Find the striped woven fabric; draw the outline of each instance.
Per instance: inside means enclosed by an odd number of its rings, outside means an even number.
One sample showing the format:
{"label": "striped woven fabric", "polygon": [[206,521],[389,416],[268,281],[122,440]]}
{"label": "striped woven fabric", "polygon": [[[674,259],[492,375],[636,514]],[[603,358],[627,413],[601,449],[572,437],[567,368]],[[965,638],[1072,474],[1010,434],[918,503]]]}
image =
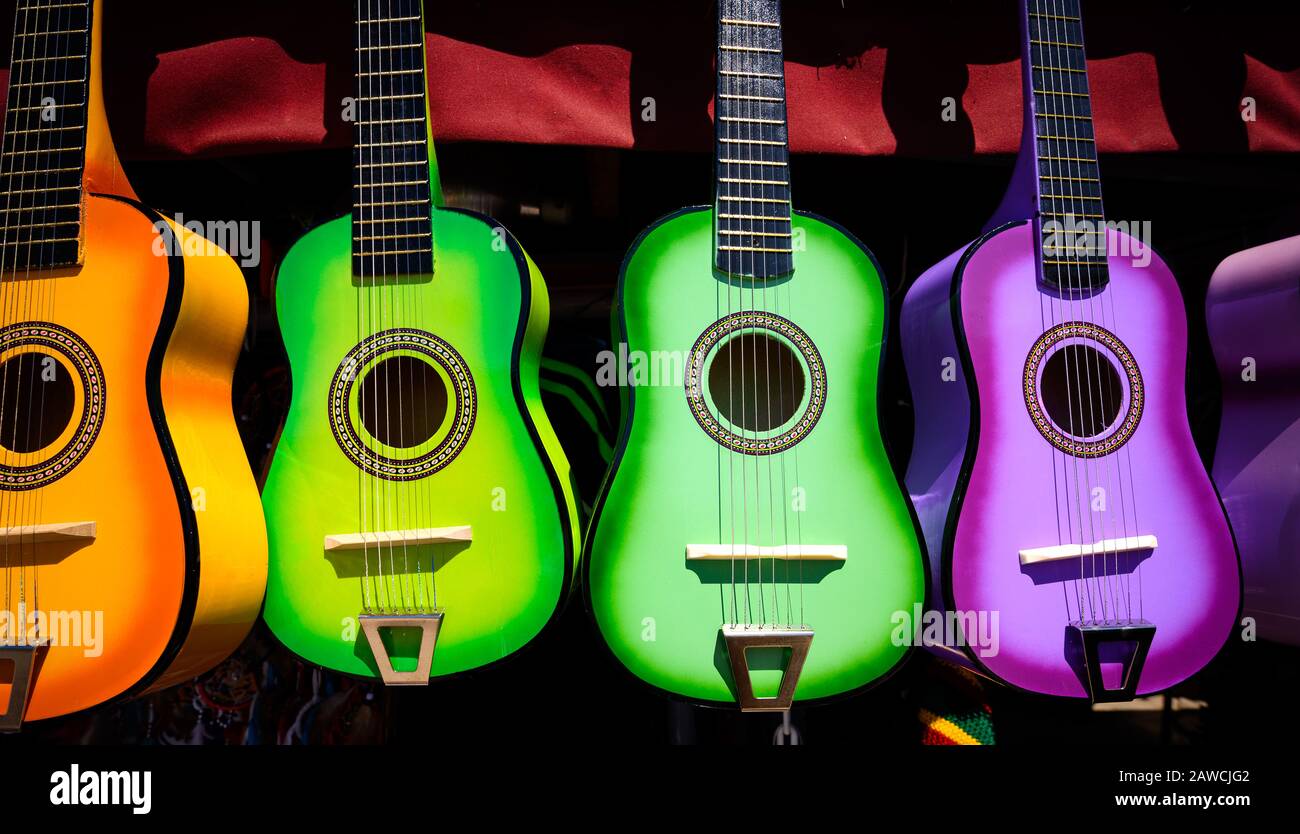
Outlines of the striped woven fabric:
{"label": "striped woven fabric", "polygon": [[936,660],[929,680],[930,685],[922,695],[917,715],[923,729],[922,744],[927,745],[991,745],[996,743],[992,710],[987,701],[982,683],[975,674]]}

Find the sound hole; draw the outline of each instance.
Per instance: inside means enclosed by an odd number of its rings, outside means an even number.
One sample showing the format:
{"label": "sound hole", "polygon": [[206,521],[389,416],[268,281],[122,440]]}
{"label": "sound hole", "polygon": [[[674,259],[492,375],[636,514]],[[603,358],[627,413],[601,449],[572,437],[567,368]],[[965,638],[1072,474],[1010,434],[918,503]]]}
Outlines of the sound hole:
{"label": "sound hole", "polygon": [[53,357],[43,353],[33,352],[11,358],[0,365],[0,387],[3,397],[0,413],[0,446],[17,453],[31,453],[49,446],[60,437],[71,421],[75,405],[75,390],[70,372]]}
{"label": "sound hole", "polygon": [[1041,375],[1040,393],[1043,406],[1048,416],[1061,429],[1078,438],[1093,438],[1105,432],[1118,419],[1124,392],[1120,374],[1107,357],[1090,345],[1070,344],[1058,350],[1047,359]]}
{"label": "sound hole", "polygon": [[805,387],[804,371],[794,351],[781,341],[764,333],[746,332],[732,337],[719,348],[712,361],[708,374],[709,391],[714,404],[723,418],[739,429],[752,432],[764,432],[780,427],[793,418],[803,398]]}
{"label": "sound hole", "polygon": [[414,356],[402,355],[381,360],[361,381],[358,391],[361,421],[368,432],[385,445],[397,448],[411,448],[423,444],[434,435],[445,418],[448,408],[448,392],[444,382],[431,365]]}

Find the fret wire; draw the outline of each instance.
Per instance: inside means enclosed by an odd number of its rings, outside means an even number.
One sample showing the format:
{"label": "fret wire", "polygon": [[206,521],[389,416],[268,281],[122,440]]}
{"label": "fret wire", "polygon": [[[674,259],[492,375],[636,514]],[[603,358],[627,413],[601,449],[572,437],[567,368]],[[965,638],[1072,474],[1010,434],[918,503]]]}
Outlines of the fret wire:
{"label": "fret wire", "polygon": [[415,249],[391,250],[363,250],[360,254],[367,256],[377,256],[379,257],[393,255],[424,254],[433,252],[431,248],[413,248]]}
{"label": "fret wire", "polygon": [[24,37],[37,37],[56,36],[72,34],[88,34],[89,29],[73,29],[71,30],[46,31],[31,33],[15,33],[15,38]]}
{"label": "fret wire", "polygon": [[376,162],[358,163],[357,167],[363,168],[382,167],[411,166],[428,165],[427,160],[422,159],[421,160],[382,162]]}
{"label": "fret wire", "polygon": [[67,204],[5,208],[0,208],[0,213],[27,212],[33,212],[63,209],[78,209],[82,208],[78,202],[73,204]]}
{"label": "fret wire", "polygon": [[784,120],[779,120],[755,118],[729,117],[721,117],[721,121],[760,124],[781,125],[785,124]]}
{"label": "fret wire", "polygon": [[722,195],[718,199],[730,202],[757,203],[766,203],[788,205],[791,201],[771,198],[742,197],[738,197]]}
{"label": "fret wire", "polygon": [[52,243],[79,241],[81,239],[75,235],[71,237],[45,238],[34,238],[23,240],[6,240],[0,241],[0,247],[9,246],[32,245],[38,245]]}
{"label": "fret wire", "polygon": [[9,85],[11,88],[16,87],[34,87],[60,84],[83,84],[88,82],[85,77],[80,79],[73,79],[59,80],[55,79],[36,82],[14,83]]}
{"label": "fret wire", "polygon": [[403,49],[424,48],[424,42],[412,44],[399,44],[359,47],[353,48],[360,52],[384,50],[389,49]]}
{"label": "fret wire", "polygon": [[32,63],[49,61],[85,59],[88,55],[61,56],[52,56],[36,58],[24,58],[12,59],[10,63]]}
{"label": "fret wire", "polygon": [[[7,189],[6,194],[38,194],[53,191],[80,190],[82,187],[80,183],[74,186],[69,186],[47,187],[27,189]],[[41,173],[39,172],[29,172],[32,173]]]}
{"label": "fret wire", "polygon": [[719,73],[724,76],[733,77],[753,77],[779,80],[783,80],[783,75],[771,73],[764,73],[730,70],[720,70]]}
{"label": "fret wire", "polygon": [[354,188],[372,188],[399,187],[423,185],[428,185],[427,180],[410,180],[412,181],[389,182],[374,182],[354,184]]}
{"label": "fret wire", "polygon": [[776,23],[760,21],[752,21],[736,19],[723,18],[719,21],[724,25],[765,27],[776,28],[780,28],[780,24]]}
{"label": "fret wire", "polygon": [[737,214],[721,213],[717,216],[721,219],[742,219],[766,221],[781,222],[787,222],[792,219],[789,214],[770,216],[765,215]]}

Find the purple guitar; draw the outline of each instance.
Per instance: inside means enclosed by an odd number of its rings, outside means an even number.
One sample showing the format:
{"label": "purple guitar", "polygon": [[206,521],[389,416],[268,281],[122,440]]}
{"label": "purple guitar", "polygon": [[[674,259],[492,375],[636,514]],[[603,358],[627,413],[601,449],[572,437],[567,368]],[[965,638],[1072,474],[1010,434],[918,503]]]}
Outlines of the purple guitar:
{"label": "purple guitar", "polygon": [[1237,253],[1224,260],[1211,279],[1207,300],[1209,332],[1222,380],[1224,409],[1213,474],[1237,536],[1243,562],[1246,613],[1256,619],[1259,637],[1300,646],[1300,327],[1300,235]]}
{"label": "purple guitar", "polygon": [[1105,223],[1091,113],[1079,0],[1020,0],[1025,111],[1024,137],[1011,188],[983,236],[925,272],[907,294],[903,310],[903,351],[916,404],[917,434],[907,481],[925,532],[936,582],[932,604],[965,645],[945,648],[950,657],[1022,690],[1101,701],[1122,700],[1168,688],[1197,671],[1217,653],[1234,627],[1240,604],[1239,568],[1232,533],[1192,441],[1185,406],[1186,317],[1175,277],[1150,248],[1145,224]]}

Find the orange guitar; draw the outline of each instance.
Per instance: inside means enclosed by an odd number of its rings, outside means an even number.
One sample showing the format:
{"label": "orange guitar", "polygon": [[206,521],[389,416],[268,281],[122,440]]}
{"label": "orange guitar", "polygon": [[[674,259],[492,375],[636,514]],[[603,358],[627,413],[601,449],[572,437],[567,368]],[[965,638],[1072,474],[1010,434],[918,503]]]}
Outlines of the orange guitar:
{"label": "orange guitar", "polygon": [[266,543],[258,496],[233,420],[229,387],[247,316],[247,294],[238,268],[231,257],[138,203],[116,158],[103,108],[99,54],[102,1],[18,0],[0,167],[0,567],[0,729],[16,729],[23,721],[58,716],[179,682],[210,668],[240,643],[257,615],[265,585]]}

